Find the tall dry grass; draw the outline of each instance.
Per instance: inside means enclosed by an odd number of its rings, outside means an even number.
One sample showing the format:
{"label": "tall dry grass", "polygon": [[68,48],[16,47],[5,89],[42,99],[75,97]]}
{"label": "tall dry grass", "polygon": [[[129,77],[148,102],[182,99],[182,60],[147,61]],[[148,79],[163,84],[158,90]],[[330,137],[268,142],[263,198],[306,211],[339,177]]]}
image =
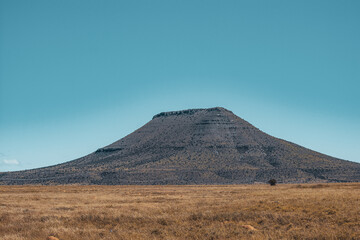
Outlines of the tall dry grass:
{"label": "tall dry grass", "polygon": [[346,184],[280,185],[273,187],[265,185],[196,186],[0,186],[0,240],[45,239],[50,235],[63,239],[360,239],[360,183]]}

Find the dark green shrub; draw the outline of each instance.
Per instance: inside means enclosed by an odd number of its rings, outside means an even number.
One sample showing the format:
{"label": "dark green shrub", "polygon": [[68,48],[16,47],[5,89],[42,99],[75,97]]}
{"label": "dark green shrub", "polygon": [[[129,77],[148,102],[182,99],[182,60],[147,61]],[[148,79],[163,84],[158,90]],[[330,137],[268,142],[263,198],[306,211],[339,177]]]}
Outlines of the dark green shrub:
{"label": "dark green shrub", "polygon": [[272,186],[275,186],[277,182],[275,179],[271,179],[267,182]]}

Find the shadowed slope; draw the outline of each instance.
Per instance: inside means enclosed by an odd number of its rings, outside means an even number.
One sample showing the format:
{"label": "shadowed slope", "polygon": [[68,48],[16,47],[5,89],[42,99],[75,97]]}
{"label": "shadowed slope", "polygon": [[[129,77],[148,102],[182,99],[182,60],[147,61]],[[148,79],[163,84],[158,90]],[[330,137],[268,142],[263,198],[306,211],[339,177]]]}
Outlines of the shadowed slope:
{"label": "shadowed slope", "polygon": [[275,178],[282,182],[360,181],[360,164],[338,159],[318,153],[289,142],[275,138],[266,134],[224,108],[211,108],[209,109],[194,109],[156,114],[151,121],[131,134],[85,157],[59,165],[38,169],[0,174],[0,183],[5,184],[23,184],[31,183],[52,184],[80,183],[89,184],[217,184],[265,182],[271,178]]}

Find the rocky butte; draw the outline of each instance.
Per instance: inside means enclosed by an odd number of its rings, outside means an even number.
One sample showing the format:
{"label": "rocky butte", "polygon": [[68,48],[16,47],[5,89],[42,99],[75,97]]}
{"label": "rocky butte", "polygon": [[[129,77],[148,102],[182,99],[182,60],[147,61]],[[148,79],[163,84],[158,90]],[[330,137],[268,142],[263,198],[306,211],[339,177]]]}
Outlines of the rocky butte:
{"label": "rocky butte", "polygon": [[125,137],[84,157],[58,165],[30,170],[0,173],[0,184],[102,184],[106,185],[121,184],[245,184],[261,182],[265,183],[271,178],[275,178],[278,182],[287,183],[326,182],[341,182],[360,181],[360,164],[339,159],[319,153],[284,140],[270,136],[224,108],[217,107],[206,109],[193,109],[160,113],[154,116],[152,120],[137,130]]}

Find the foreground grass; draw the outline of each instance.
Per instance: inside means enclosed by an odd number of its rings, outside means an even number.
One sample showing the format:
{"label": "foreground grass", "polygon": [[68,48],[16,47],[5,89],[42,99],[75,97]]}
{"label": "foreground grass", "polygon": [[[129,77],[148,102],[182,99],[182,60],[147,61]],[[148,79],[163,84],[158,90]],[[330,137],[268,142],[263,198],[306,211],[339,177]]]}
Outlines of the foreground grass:
{"label": "foreground grass", "polygon": [[[282,185],[272,187],[265,185],[196,186],[0,186],[0,240],[43,239],[50,235],[63,239],[360,239],[360,183],[346,184]],[[247,225],[254,227],[251,231]]]}

